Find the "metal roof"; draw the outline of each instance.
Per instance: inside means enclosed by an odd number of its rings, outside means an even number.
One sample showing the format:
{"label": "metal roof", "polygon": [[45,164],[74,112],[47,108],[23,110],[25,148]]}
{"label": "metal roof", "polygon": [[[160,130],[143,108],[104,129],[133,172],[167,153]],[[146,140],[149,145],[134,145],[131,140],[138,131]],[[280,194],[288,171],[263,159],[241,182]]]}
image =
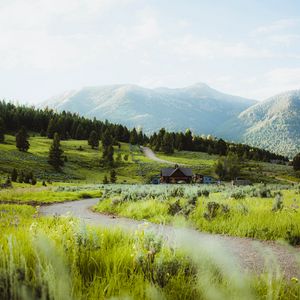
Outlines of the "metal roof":
{"label": "metal roof", "polygon": [[165,168],[161,170],[161,173],[163,177],[169,177],[178,170],[182,172],[184,175],[190,177],[188,176],[193,176],[192,169],[188,168],[179,167],[175,168]]}

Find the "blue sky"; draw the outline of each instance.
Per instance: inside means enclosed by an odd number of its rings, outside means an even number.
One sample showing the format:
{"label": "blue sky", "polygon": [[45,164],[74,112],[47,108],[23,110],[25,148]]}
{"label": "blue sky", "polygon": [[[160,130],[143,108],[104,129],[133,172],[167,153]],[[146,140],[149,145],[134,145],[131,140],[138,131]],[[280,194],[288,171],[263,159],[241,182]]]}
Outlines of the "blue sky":
{"label": "blue sky", "polygon": [[191,85],[197,82],[204,82],[221,91],[259,100],[264,99],[285,90],[300,88],[300,1],[294,0],[250,0],[197,0],[159,0],[0,0],[0,82],[1,98],[33,103],[49,98],[66,90],[75,89],[87,86],[123,83],[138,84],[149,88],[158,86],[179,87]]}

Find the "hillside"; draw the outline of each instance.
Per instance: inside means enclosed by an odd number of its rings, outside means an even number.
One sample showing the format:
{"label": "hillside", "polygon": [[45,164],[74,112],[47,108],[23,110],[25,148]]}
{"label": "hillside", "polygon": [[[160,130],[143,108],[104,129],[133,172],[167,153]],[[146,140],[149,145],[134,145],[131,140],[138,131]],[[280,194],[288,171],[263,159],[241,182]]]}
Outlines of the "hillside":
{"label": "hillside", "polygon": [[292,157],[299,153],[300,149],[300,89],[279,94],[255,105],[249,108],[243,112],[236,118],[227,123],[219,133],[234,140],[239,140],[251,145],[261,147],[268,150],[277,152]]}
{"label": "hillside", "polygon": [[[109,178],[110,168],[100,167],[100,161],[102,154],[102,148],[93,150],[87,145],[87,141],[83,140],[70,140],[61,142],[64,154],[67,158],[62,172],[55,171],[48,163],[48,158],[49,148],[52,140],[42,137],[30,137],[29,141],[31,146],[28,153],[18,151],[15,146],[15,137],[6,134],[6,140],[5,144],[0,144],[1,161],[0,164],[0,176],[4,180],[14,167],[20,171],[32,171],[39,180],[66,182],[77,182],[102,183],[103,179],[106,174]],[[116,169],[117,172],[118,182],[122,182],[135,183],[144,181],[139,175],[140,165],[133,160],[139,161],[139,152],[135,149],[130,150],[128,144],[122,143],[121,148],[115,147],[115,160],[119,152],[122,157],[128,154],[128,161],[121,160]],[[151,172],[151,162],[142,157],[145,161],[150,163],[149,167]]]}
{"label": "hillside", "polygon": [[[43,180],[47,181],[82,184],[83,183],[102,183],[103,179],[105,175],[109,176],[110,169],[105,167],[100,167],[100,160],[102,153],[102,149],[91,149],[85,140],[74,140],[62,141],[62,147],[67,158],[62,172],[56,171],[47,163],[49,147],[52,140],[43,137],[31,136],[29,140],[31,147],[28,153],[18,151],[15,146],[15,137],[6,134],[6,142],[0,145],[1,160],[0,163],[0,180],[4,181],[14,168],[20,171],[32,171],[39,181]],[[116,168],[118,183],[139,183],[148,182],[153,175],[159,174],[161,168],[169,165],[156,162],[144,156],[139,150],[137,146],[129,146],[129,144],[121,143],[121,149],[115,148],[115,161],[120,152],[122,160],[116,164]],[[249,161],[244,164],[242,174],[256,182],[277,182],[276,178],[283,178],[296,180],[292,167],[260,162]],[[158,157],[172,162],[186,165],[192,168],[195,173],[200,173],[215,176],[214,171],[214,165],[219,157],[218,155],[211,155],[202,152],[182,151],[177,151],[173,154],[169,155],[157,153]],[[124,161],[124,155],[128,155],[128,161]]]}
{"label": "hillside", "polygon": [[54,108],[60,111],[64,110],[79,113],[84,116],[89,117],[94,117],[101,119],[119,123],[132,127],[141,127],[147,132],[151,132],[156,131],[163,127],[169,130],[183,131],[190,127],[195,133],[214,134],[216,129],[220,127],[225,122],[237,115],[255,103],[255,101],[239,97],[228,95],[217,91],[202,83],[199,83],[188,87],[174,89],[164,88],[148,89],[133,85],[119,85],[92,87],[87,87],[77,91],[72,91],[46,101],[39,106],[44,107],[49,107]]}

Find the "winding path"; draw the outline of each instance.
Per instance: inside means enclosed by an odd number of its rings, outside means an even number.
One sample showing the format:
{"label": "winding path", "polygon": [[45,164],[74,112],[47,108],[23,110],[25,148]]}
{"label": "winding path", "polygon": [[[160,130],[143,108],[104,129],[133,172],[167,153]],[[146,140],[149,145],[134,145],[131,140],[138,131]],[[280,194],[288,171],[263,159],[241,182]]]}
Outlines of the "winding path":
{"label": "winding path", "polygon": [[[60,216],[70,214],[81,219],[86,223],[92,225],[110,228],[118,228],[128,231],[134,231],[138,229],[142,229],[153,232],[157,235],[159,235],[170,245],[176,247],[183,247],[187,249],[191,255],[198,257],[204,253],[208,254],[216,261],[223,265],[224,269],[234,271],[233,267],[238,265],[242,268],[252,272],[261,273],[265,270],[274,269],[277,264],[288,278],[300,276],[299,260],[300,256],[300,249],[287,246],[276,242],[267,241],[259,241],[246,238],[240,238],[204,233],[192,229],[184,228],[179,228],[171,226],[148,223],[146,226],[144,221],[138,221],[125,218],[117,218],[110,216],[93,212],[90,208],[98,203],[99,199],[88,199],[82,200],[42,206],[40,209],[41,214],[50,216],[55,215]],[[223,259],[226,255],[226,260]]]}
{"label": "winding path", "polygon": [[145,156],[150,159],[157,162],[161,163],[170,164],[174,166],[177,163],[173,162],[166,160],[161,159],[157,157],[153,151],[153,150],[148,147],[140,146],[140,148]]}

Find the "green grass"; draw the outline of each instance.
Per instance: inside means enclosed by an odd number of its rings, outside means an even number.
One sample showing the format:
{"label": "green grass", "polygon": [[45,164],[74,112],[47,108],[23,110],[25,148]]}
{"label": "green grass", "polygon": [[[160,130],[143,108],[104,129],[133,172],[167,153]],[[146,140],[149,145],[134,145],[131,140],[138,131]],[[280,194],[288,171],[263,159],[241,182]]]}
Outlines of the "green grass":
{"label": "green grass", "polygon": [[[110,213],[139,220],[145,219],[157,223],[184,223],[201,231],[244,237],[248,237],[267,240],[272,240],[283,239],[293,244],[300,244],[300,198],[298,189],[282,190],[277,190],[281,187],[271,186],[265,187],[261,186],[244,188],[220,187],[220,191],[212,190],[208,198],[202,195],[204,190],[210,187],[186,187],[178,186],[168,187],[160,186],[152,189],[140,187],[140,191],[136,188],[132,189],[119,187],[119,189],[112,189],[105,192],[103,199],[95,208],[96,211]],[[275,201],[274,196],[280,191],[282,195],[283,208],[276,211],[272,211]],[[218,203],[218,207],[215,214],[209,210],[208,205],[212,202]],[[254,194],[268,192],[270,188],[270,193],[269,198],[263,198]],[[171,211],[172,206],[178,200],[178,204],[174,212]]]}
{"label": "green grass", "polygon": [[[3,179],[15,168],[19,170],[32,171],[39,180],[47,180],[65,182],[101,183],[106,174],[109,178],[110,168],[100,167],[100,161],[102,154],[102,148],[93,150],[87,145],[87,141],[70,140],[61,142],[64,153],[68,160],[63,168],[62,172],[57,172],[47,163],[49,148],[52,140],[38,136],[30,137],[29,141],[31,146],[28,153],[24,153],[17,150],[15,146],[15,136],[6,135],[4,144],[0,144],[0,175]],[[121,143],[121,149],[115,148],[115,160],[120,151],[122,158],[127,154],[129,157],[128,161],[123,160],[116,165],[117,178],[118,182],[135,183],[143,182],[148,175],[159,173],[160,167],[142,156],[139,150],[134,146],[131,152],[128,144]],[[82,147],[83,151],[78,151],[79,147]]]}
{"label": "green grass", "polygon": [[[0,145],[0,177],[4,180],[11,172],[13,168],[26,171],[32,171],[36,177],[40,180],[69,183],[101,183],[106,174],[109,178],[110,168],[100,166],[100,161],[102,154],[102,149],[93,150],[87,145],[87,141],[70,140],[61,142],[64,154],[68,157],[62,172],[57,172],[47,163],[49,147],[52,141],[46,138],[36,136],[29,139],[31,146],[28,153],[24,153],[17,150],[15,146],[15,137],[6,134],[6,142]],[[161,164],[153,161],[144,156],[137,146],[130,146],[122,142],[121,149],[115,148],[115,160],[119,152],[123,158],[125,154],[128,155],[128,161],[123,160],[116,165],[117,179],[119,183],[142,183],[149,182],[152,177],[160,173],[161,168],[171,165]],[[250,179],[254,182],[274,182],[289,181],[296,182],[300,180],[293,171],[292,167],[258,162],[244,162],[242,170],[243,176]],[[217,160],[219,156],[198,152],[178,151],[171,155],[157,154],[160,158],[191,167],[195,173],[200,173],[215,176],[214,171],[214,164]],[[78,151],[80,146],[84,151]]]}
{"label": "green grass", "polygon": [[83,187],[76,188],[76,190],[63,190],[59,187],[35,188],[22,188],[8,189],[0,191],[0,203],[10,203],[29,204],[33,205],[46,204],[60,202],[70,201],[89,198],[96,198],[101,196],[102,192],[98,189],[90,189],[86,190],[83,185]]}
{"label": "green grass", "polygon": [[146,299],[250,299],[298,299],[300,294],[299,284],[294,281],[286,281],[281,275],[273,276],[271,272],[260,276],[251,276],[241,272],[219,248],[217,252],[212,252],[200,247],[194,255],[179,249],[173,249],[163,244],[158,237],[140,230],[133,234],[85,226],[76,219],[69,217],[62,217],[42,218],[38,216],[38,211],[27,205],[0,205],[0,294],[2,299]]}

